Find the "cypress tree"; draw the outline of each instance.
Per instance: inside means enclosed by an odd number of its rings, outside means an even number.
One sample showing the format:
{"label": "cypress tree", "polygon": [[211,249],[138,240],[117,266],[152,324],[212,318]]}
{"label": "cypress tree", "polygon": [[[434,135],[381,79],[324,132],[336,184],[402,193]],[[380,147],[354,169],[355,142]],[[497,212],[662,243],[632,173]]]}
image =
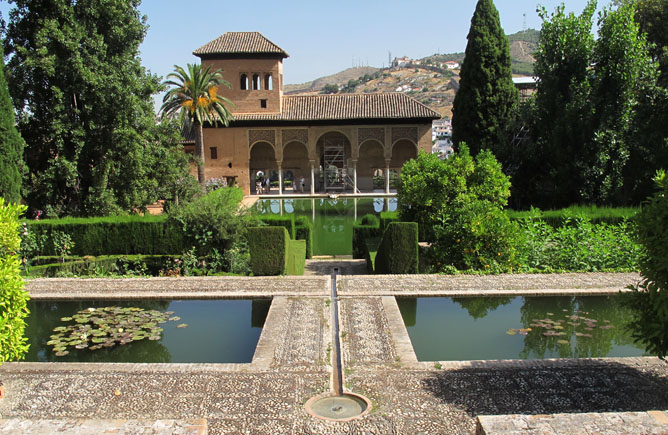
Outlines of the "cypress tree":
{"label": "cypress tree", "polygon": [[511,58],[508,40],[501,26],[498,12],[491,0],[478,0],[475,12],[472,18],[465,55],[460,74],[460,87],[453,102],[453,141],[456,146],[465,141],[474,155],[484,148],[494,151],[504,142],[505,132],[512,119],[513,109],[520,97],[512,82]]}
{"label": "cypress tree", "polygon": [[[15,119],[12,102],[9,93],[4,71],[4,62],[0,62],[0,197],[5,198],[6,202],[18,203],[21,199],[22,176],[25,166],[23,160],[23,154],[24,142],[17,130],[15,123]],[[0,54],[2,54],[1,47]]]}

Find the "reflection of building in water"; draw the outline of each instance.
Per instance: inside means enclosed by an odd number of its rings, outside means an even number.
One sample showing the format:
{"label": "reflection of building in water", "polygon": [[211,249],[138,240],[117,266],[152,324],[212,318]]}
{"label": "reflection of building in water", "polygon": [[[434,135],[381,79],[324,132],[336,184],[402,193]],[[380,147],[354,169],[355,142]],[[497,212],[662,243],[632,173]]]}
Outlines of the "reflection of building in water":
{"label": "reflection of building in water", "polygon": [[[286,189],[298,191],[295,181],[304,176],[306,192],[370,191],[374,189],[374,171],[381,170],[384,176],[382,188],[389,193],[391,171],[399,172],[405,161],[416,156],[419,149],[429,152],[431,148],[431,121],[440,117],[438,113],[405,94],[396,93],[312,95],[283,96],[283,61],[289,54],[257,32],[228,32],[194,51],[203,64],[222,69],[224,78],[231,83],[231,89],[220,87],[218,93],[235,103],[230,109],[235,116],[229,127],[213,128],[212,124],[203,127],[206,179],[221,178],[238,184],[246,194],[256,193],[258,170],[274,184],[272,193],[280,193]],[[194,151],[194,136],[185,137],[186,150]]]}

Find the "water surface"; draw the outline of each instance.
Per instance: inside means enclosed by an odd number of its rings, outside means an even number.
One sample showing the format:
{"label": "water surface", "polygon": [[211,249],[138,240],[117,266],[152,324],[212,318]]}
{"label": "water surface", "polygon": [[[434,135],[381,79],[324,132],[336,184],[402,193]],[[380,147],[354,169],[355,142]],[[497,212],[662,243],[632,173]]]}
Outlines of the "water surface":
{"label": "water surface", "polygon": [[453,361],[499,359],[526,359],[646,356],[642,346],[634,343],[624,326],[631,320],[631,311],[622,306],[618,297],[569,296],[555,297],[396,298],[418,360],[423,361]]}
{"label": "water surface", "polygon": [[[139,301],[54,301],[29,300],[30,315],[27,320],[26,334],[30,347],[25,361],[46,362],[120,362],[145,363],[247,363],[251,362],[271,301],[267,299],[252,300],[161,300]],[[107,306],[136,307],[148,310],[171,311],[181,319],[176,322],[170,321],[160,325],[164,330],[160,340],[152,341],[146,339],[115,347],[96,350],[68,348],[69,354],[61,357],[55,356],[51,346],[46,345],[54,328],[73,323],[59,320],[90,307],[97,308]],[[184,323],[189,325],[183,329],[175,326]]]}
{"label": "water surface", "polygon": [[383,211],[397,211],[397,198],[392,198],[344,198],[274,199],[258,200],[254,206],[254,211],[259,214],[271,214],[303,216],[307,216],[313,224],[313,255],[352,255],[352,226],[355,220],[369,213],[378,215]]}

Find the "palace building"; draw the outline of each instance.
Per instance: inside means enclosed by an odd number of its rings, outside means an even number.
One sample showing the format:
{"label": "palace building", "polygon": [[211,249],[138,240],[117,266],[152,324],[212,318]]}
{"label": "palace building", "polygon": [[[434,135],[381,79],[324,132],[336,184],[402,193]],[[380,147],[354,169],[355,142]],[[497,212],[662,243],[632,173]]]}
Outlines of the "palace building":
{"label": "palace building", "polygon": [[[404,162],[417,156],[418,150],[431,151],[431,129],[433,120],[440,118],[439,114],[416,100],[402,93],[306,95],[283,95],[283,61],[289,54],[258,32],[228,32],[194,51],[204,65],[223,70],[223,77],[231,84],[231,88],[221,87],[218,93],[235,103],[230,109],[234,116],[228,127],[204,125],[203,132],[206,179],[223,178],[240,186],[246,195],[255,194],[258,178],[270,177],[285,189],[274,188],[272,193],[292,192],[295,180],[304,179],[306,193],[371,192],[374,188],[374,175],[382,175],[385,193],[389,193],[391,172],[400,170]],[[194,145],[192,138],[185,138],[186,150]]]}

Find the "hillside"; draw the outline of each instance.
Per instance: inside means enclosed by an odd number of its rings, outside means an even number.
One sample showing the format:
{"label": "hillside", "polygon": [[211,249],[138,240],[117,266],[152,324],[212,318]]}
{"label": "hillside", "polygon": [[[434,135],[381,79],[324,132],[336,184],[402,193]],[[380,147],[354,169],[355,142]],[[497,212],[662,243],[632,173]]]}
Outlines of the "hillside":
{"label": "hillside", "polygon": [[[284,90],[286,94],[315,94],[328,92],[351,93],[403,92],[435,110],[443,116],[451,117],[454,97],[459,85],[459,69],[449,70],[442,64],[447,61],[455,61],[461,64],[464,59],[464,53],[450,53],[448,54],[436,54],[419,59],[414,59],[412,63],[402,68],[397,67],[380,69],[372,67],[349,68],[336,74],[320,78],[303,84],[285,85]],[[529,29],[508,36],[513,64],[513,74],[520,76],[533,74],[534,54],[537,47],[539,32],[533,29]]]}

